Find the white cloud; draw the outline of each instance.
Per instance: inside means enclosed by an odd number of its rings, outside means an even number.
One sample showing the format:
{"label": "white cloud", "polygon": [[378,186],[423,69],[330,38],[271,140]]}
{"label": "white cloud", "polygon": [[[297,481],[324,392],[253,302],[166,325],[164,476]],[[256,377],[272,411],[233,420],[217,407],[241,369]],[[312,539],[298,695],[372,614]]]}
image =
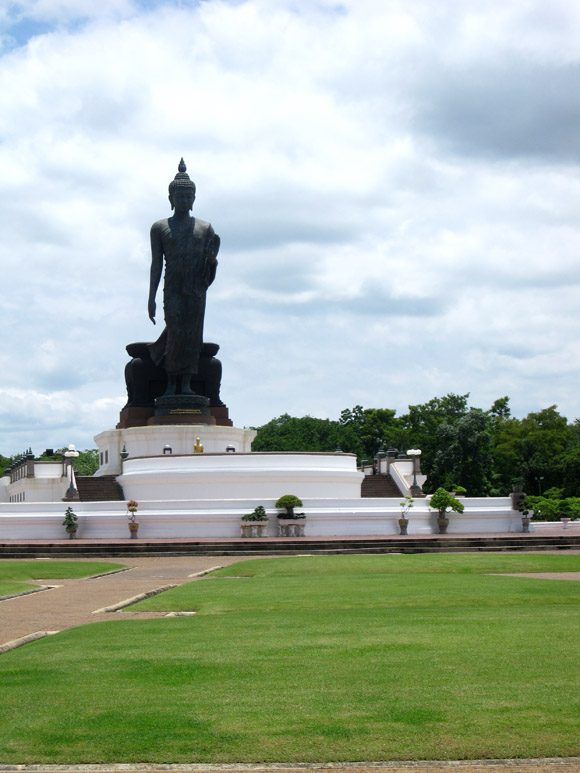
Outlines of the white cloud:
{"label": "white cloud", "polygon": [[29,445],[90,444],[92,435],[115,425],[124,394],[125,344],[158,335],[146,316],[150,223],[168,214],[167,187],[182,154],[198,186],[197,215],[212,222],[223,239],[218,276],[207,297],[206,338],[220,343],[224,372],[222,394],[237,425],[259,424],[283,412],[333,416],[354,403],[403,409],[449,391],[471,393],[473,404],[483,407],[507,393],[520,415],[556,402],[570,418],[580,415],[577,381],[578,202],[580,182],[576,157],[577,116],[571,88],[577,81],[580,13],[570,2],[447,2],[356,0],[302,4],[286,0],[186,4],[117,1],[95,4],[48,0],[15,4],[12,16],[0,15],[3,35],[31,35],[0,57],[0,166],[0,221],[4,254],[0,312],[4,334],[0,344],[0,453],[15,452]]}
{"label": "white cloud", "polygon": [[116,17],[122,17],[134,13],[137,7],[135,3],[130,0],[100,0],[99,4],[88,0],[12,0],[9,8],[4,17],[19,21],[25,20],[62,23],[68,20]]}

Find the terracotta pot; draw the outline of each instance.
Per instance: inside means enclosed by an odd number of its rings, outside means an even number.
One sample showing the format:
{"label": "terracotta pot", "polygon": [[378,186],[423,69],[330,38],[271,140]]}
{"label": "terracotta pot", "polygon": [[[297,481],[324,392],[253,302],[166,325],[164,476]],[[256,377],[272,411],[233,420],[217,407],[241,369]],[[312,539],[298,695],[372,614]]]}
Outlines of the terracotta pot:
{"label": "terracotta pot", "polygon": [[139,522],[129,522],[130,538],[133,539],[137,539],[138,537]]}

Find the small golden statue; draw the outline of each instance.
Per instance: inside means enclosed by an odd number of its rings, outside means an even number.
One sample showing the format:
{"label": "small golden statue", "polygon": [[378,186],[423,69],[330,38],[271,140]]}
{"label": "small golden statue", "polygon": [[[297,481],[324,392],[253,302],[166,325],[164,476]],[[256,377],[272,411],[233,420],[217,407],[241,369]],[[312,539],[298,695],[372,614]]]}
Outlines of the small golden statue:
{"label": "small golden statue", "polygon": [[204,451],[204,447],[200,440],[200,439],[199,435],[196,439],[196,442],[193,447],[194,453],[203,453]]}

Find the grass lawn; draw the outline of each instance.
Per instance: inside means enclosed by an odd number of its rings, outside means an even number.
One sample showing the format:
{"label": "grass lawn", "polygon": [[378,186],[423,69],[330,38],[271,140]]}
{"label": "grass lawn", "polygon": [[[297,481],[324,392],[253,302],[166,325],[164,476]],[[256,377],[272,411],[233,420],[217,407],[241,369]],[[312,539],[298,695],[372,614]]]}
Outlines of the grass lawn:
{"label": "grass lawn", "polygon": [[474,555],[348,556],[266,559],[234,564],[207,577],[148,600],[131,609],[198,610],[195,616],[136,621],[116,615],[114,621],[72,629],[0,656],[0,754],[2,763],[187,762],[264,762],[574,756],[580,754],[580,680],[577,661],[580,632],[580,582],[495,576],[491,572],[580,571],[580,555]]}
{"label": "grass lawn", "polygon": [[97,562],[77,561],[79,562],[44,560],[0,560],[0,597],[32,589],[38,586],[29,582],[37,579],[48,580],[86,577],[117,569],[124,568],[124,565],[107,562]]}
{"label": "grass lawn", "polygon": [[0,581],[0,598],[10,595],[15,594],[21,593],[27,590],[31,590],[39,586],[32,584],[19,583],[19,582]]}

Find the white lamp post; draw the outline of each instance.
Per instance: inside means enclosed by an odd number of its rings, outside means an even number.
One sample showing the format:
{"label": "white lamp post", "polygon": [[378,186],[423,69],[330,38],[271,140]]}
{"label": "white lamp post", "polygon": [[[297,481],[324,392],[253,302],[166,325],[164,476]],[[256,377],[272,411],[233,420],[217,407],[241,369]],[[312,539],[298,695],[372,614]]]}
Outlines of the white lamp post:
{"label": "white lamp post", "polygon": [[74,464],[74,459],[78,457],[79,453],[75,448],[75,444],[70,444],[64,454],[67,463],[69,468],[69,486],[65,495],[65,500],[78,500],[79,496],[78,491],[75,485]]}
{"label": "white lamp post", "polygon": [[416,497],[423,497],[423,492],[417,481],[417,460],[421,455],[422,451],[419,449],[410,449],[407,451],[407,455],[413,457],[413,483],[410,488],[411,496]]}

